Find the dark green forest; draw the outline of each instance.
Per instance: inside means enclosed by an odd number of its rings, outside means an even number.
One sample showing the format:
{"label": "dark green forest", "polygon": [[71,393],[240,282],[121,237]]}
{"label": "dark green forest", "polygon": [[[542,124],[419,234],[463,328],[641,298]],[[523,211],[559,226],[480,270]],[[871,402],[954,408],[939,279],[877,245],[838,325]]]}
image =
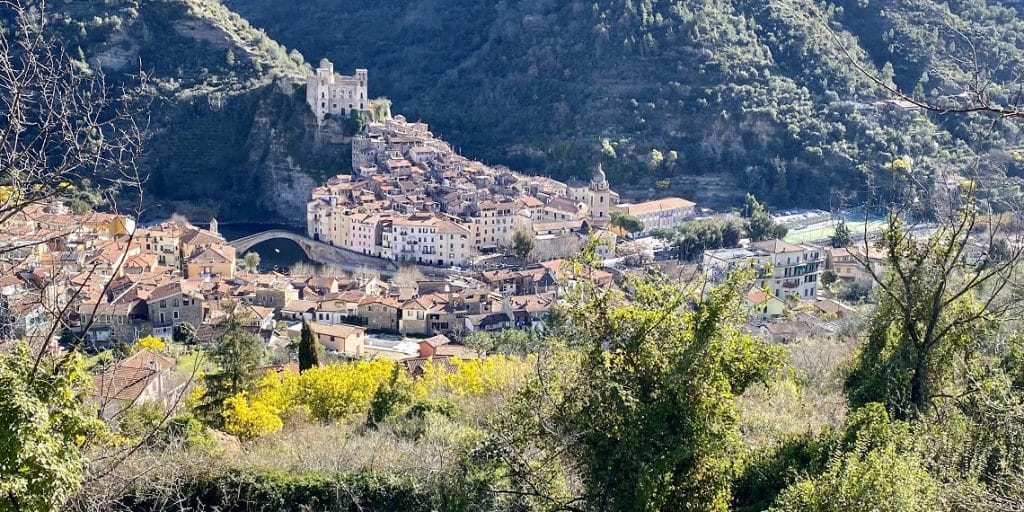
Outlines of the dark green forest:
{"label": "dark green forest", "polygon": [[[340,72],[369,68],[371,95],[391,98],[395,112],[430,123],[436,133],[468,156],[528,172],[563,178],[582,175],[599,159],[616,188],[629,199],[676,193],[712,207],[736,207],[748,191],[775,208],[792,206],[834,208],[869,200],[869,192],[907,187],[892,180],[891,163],[900,159],[914,167],[914,193],[927,200],[945,179],[977,178],[980,200],[997,212],[1017,197],[1023,168],[1020,127],[985,115],[950,116],[892,105],[893,87],[917,100],[945,108],[973,103],[979,87],[994,104],[1010,104],[1024,52],[1024,23],[1011,2],[898,0],[814,2],[806,0],[702,1],[610,0],[593,2],[505,1],[494,3],[431,1],[273,2],[265,0],[73,0],[47,6],[49,27],[84,69],[103,72],[111,84],[147,82],[142,114],[151,129],[143,166],[158,212],[182,211],[249,219],[294,220],[295,206],[275,204],[276,197],[299,195],[281,183],[317,179],[349,169],[347,147],[319,142],[299,95],[290,88],[323,56],[332,59]],[[257,192],[247,206],[221,204],[224,190]]]}
{"label": "dark green forest", "polygon": [[368,67],[372,94],[391,97],[398,112],[430,122],[437,132],[474,158],[559,177],[581,174],[600,158],[614,184],[636,196],[671,191],[714,204],[737,204],[748,190],[775,206],[834,207],[850,194],[860,201],[869,184],[884,186],[883,164],[899,157],[911,160],[922,177],[969,168],[985,176],[997,208],[1015,189],[1021,165],[1008,151],[1021,143],[1019,129],[979,117],[952,118],[872,105],[893,95],[865,76],[865,72],[923,101],[948,105],[973,84],[972,44],[978,51],[978,65],[995,84],[988,92],[999,101],[1012,92],[1013,73],[1024,57],[1024,21],[1011,8],[980,0],[935,3],[929,0],[811,1],[644,0],[463,2],[450,0],[416,2],[385,0],[274,2],[263,0],[227,0],[226,4],[285,45],[299,49],[311,62],[326,55],[340,71]]}

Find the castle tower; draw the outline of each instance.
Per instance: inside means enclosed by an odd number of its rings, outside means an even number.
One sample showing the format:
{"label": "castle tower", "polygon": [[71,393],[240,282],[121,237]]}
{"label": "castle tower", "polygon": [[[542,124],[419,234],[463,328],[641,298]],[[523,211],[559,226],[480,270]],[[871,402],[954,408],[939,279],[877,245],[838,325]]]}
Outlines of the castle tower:
{"label": "castle tower", "polygon": [[333,64],[326,58],[320,60],[319,67],[312,74],[307,77],[307,102],[319,122],[323,121],[326,116],[348,116],[353,111],[365,111],[369,110],[368,85],[368,70],[360,68],[356,70],[355,76],[336,75]]}
{"label": "castle tower", "polygon": [[219,234],[219,226],[218,222],[215,218],[211,218],[209,225],[209,231],[216,234]]}
{"label": "castle tower", "polygon": [[355,77],[357,81],[356,90],[358,97],[354,99],[358,101],[358,105],[354,105],[355,108],[361,111],[369,110],[369,101],[367,88],[368,80],[368,73],[367,69],[356,69],[356,73]]}

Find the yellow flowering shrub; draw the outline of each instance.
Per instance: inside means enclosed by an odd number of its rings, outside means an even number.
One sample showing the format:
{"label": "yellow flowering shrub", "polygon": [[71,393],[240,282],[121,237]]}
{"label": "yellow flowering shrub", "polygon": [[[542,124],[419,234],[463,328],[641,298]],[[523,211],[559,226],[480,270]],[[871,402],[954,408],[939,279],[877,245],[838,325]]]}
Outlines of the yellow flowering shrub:
{"label": "yellow flowering shrub", "polygon": [[259,400],[248,400],[245,391],[225,400],[223,414],[225,422],[225,430],[229,433],[237,436],[242,439],[248,440],[268,434],[280,431],[283,427],[283,420],[281,416],[281,411],[267,403]]}
{"label": "yellow flowering shrub", "polygon": [[388,360],[376,360],[368,362],[361,362],[310,369],[300,375],[298,389],[298,402],[308,410],[312,417],[322,421],[327,421],[366,411],[378,387],[390,377],[395,363]]}
{"label": "yellow flowering shrub", "polygon": [[4,203],[11,202],[12,198],[16,199],[19,195],[14,187],[10,186],[0,186],[0,203]]}
{"label": "yellow flowering shrub", "polygon": [[323,421],[330,421],[366,411],[378,387],[390,377],[394,363],[387,360],[350,363],[311,369],[299,374],[288,371],[282,373],[270,372],[261,379],[255,392],[241,393],[225,401],[223,413],[226,431],[243,439],[251,439],[279,431],[283,428],[284,416],[295,410],[306,410],[313,418]]}
{"label": "yellow flowering shrub", "polygon": [[440,390],[463,396],[484,396],[511,388],[523,379],[529,370],[529,360],[521,357],[500,355],[481,360],[471,360],[451,359],[457,369],[456,373],[448,373],[441,364],[432,363],[426,364],[424,376],[416,381],[416,396],[422,398]]}
{"label": "yellow flowering shrub", "polygon": [[[311,417],[321,421],[332,421],[353,415],[366,413],[379,387],[390,379],[396,363],[388,360],[374,360],[342,364],[310,369],[300,374],[271,372],[261,379],[256,390],[250,393],[241,393],[225,401],[223,413],[226,431],[247,440],[280,431],[288,414],[297,410],[307,411]],[[417,399],[423,399],[440,392],[463,396],[486,396],[513,388],[526,377],[531,367],[529,358],[509,356],[496,356],[483,360],[452,360],[458,371],[449,374],[441,364],[427,363],[423,377],[411,382],[408,378],[399,380],[401,386],[411,386]]]}
{"label": "yellow flowering shrub", "polygon": [[901,158],[897,158],[885,163],[883,166],[884,169],[889,170],[895,172],[900,171],[905,172],[910,171],[912,167],[911,162],[906,159]]}
{"label": "yellow flowering shrub", "polygon": [[137,345],[138,349],[148,349],[157,352],[161,352],[166,349],[166,345],[164,341],[152,335],[137,340]]}

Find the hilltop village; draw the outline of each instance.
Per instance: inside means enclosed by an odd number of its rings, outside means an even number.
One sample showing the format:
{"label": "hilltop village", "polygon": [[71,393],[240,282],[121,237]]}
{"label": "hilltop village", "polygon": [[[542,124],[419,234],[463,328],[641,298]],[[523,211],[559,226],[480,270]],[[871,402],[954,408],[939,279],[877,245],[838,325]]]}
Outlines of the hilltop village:
{"label": "hilltop village", "polygon": [[[694,215],[694,203],[681,198],[666,198],[639,204],[621,204],[598,163],[588,181],[574,180],[563,182],[543,177],[525,176],[502,166],[490,166],[457,154],[448,143],[435,137],[424,122],[410,122],[400,115],[382,122],[372,122],[352,142],[352,175],[338,175],[312,191],[312,197],[307,206],[306,226],[310,237],[344,249],[390,260],[442,266],[467,266],[477,257],[511,247],[516,233],[534,240],[533,259],[554,259],[578,253],[586,239],[598,239],[601,256],[614,255],[617,236],[611,223],[614,213],[633,215],[644,221],[647,229],[677,226]],[[330,113],[348,116],[365,92],[366,70],[357,70],[355,78],[334,74],[332,64],[324,58],[307,83],[309,105],[319,117],[325,108]]]}
{"label": "hilltop village", "polygon": [[[604,288],[619,286],[630,265],[608,263],[581,276],[568,272],[567,260],[591,242],[599,259],[613,263],[625,248],[656,230],[673,230],[698,216],[694,203],[674,196],[636,204],[622,203],[597,164],[587,182],[528,176],[465,158],[431,133],[427,125],[397,116],[369,124],[352,142],[353,174],[336,176],[312,191],[305,218],[308,237],[343,250],[399,264],[399,270],[386,278],[372,268],[351,272],[312,268],[288,272],[260,272],[258,254],[238,252],[220,233],[215,219],[204,229],[178,218],[142,227],[129,215],[93,212],[75,213],[61,200],[32,205],[6,220],[0,247],[0,334],[3,339],[55,340],[36,347],[55,352],[77,345],[92,353],[129,354],[139,339],[156,339],[173,355],[193,354],[215,346],[231,318],[264,340],[279,365],[291,364],[304,322],[331,356],[340,360],[386,358],[400,361],[412,371],[426,360],[468,359],[488,356],[462,344],[473,332],[495,333],[510,329],[541,332],[550,312],[580,278]],[[828,268],[844,281],[866,285],[872,281],[859,263],[865,256],[850,250],[766,240],[706,252],[692,270],[719,281],[735,268],[761,267],[762,271],[743,301],[750,314],[749,331],[774,340],[836,330],[836,320],[854,309],[822,296],[821,273]],[[96,365],[96,380],[114,412],[131,403],[167,400],[178,372],[173,359],[144,350],[114,365]],[[326,59],[309,79],[308,102],[319,119],[365,111],[366,71],[341,78]],[[873,271],[884,272],[884,259],[872,254]],[[621,218],[633,219],[628,230]]]}

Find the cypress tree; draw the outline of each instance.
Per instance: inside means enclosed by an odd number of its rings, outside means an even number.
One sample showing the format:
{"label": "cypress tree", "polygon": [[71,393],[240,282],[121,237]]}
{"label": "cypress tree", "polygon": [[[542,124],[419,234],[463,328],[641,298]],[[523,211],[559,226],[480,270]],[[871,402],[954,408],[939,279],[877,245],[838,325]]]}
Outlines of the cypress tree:
{"label": "cypress tree", "polygon": [[318,367],[320,363],[320,357],[322,349],[309,324],[304,321],[302,326],[300,342],[298,348],[298,356],[300,373],[308,369]]}

